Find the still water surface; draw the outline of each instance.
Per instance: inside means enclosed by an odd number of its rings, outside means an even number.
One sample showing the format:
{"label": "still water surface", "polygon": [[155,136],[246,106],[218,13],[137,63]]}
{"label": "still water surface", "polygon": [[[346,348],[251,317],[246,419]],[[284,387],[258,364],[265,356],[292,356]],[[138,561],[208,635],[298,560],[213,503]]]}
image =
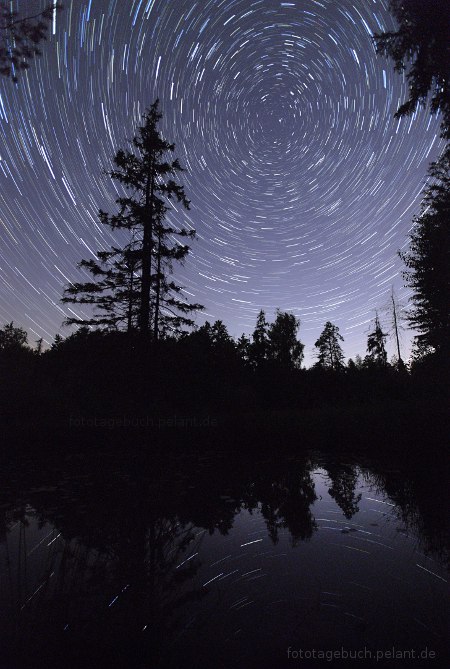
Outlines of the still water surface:
{"label": "still water surface", "polygon": [[448,523],[446,515],[445,478],[442,467],[333,456],[312,451],[302,457],[246,458],[228,454],[174,455],[161,458],[99,454],[68,457],[63,464],[13,466],[2,481],[0,543],[0,595],[3,669],[36,665],[37,657],[43,666],[198,667],[329,667],[330,653],[359,653],[358,667],[372,663],[377,666],[406,666],[404,657],[420,656],[410,666],[447,666],[446,641],[449,620],[448,577]]}

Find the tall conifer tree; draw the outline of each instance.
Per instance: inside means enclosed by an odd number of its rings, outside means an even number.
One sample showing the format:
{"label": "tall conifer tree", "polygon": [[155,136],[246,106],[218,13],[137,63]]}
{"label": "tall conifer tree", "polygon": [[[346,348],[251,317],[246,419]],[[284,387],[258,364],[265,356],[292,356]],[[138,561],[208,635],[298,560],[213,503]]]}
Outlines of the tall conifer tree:
{"label": "tall conifer tree", "polygon": [[367,343],[367,349],[370,359],[374,362],[383,367],[387,366],[387,353],[385,347],[385,343],[387,336],[387,334],[383,332],[378,315],[376,314],[373,330],[369,333]]}
{"label": "tall conifer tree", "polygon": [[202,309],[201,304],[191,304],[184,298],[182,288],[171,279],[174,262],[183,262],[189,251],[189,246],[175,238],[191,239],[195,237],[195,230],[173,225],[166,220],[167,213],[171,210],[170,201],[174,199],[188,210],[190,204],[181,185],[174,180],[177,174],[183,171],[177,159],[166,161],[164,155],[174,153],[175,146],[163,138],[157,127],[162,116],[158,99],[143,115],[144,120],[132,141],[132,151],[119,150],[114,159],[115,168],[108,174],[125,187],[125,194],[115,199],[120,211],[113,216],[100,209],[99,218],[102,223],[112,228],[131,231],[133,242],[123,249],[114,248],[110,251],[96,254],[101,263],[92,260],[80,262],[80,266],[90,272],[96,280],[96,283],[72,284],[66,289],[63,301],[97,305],[103,314],[97,314],[92,320],[68,319],[67,323],[94,324],[113,327],[126,320],[128,330],[138,328],[142,334],[151,334],[156,341],[161,334],[176,333],[184,326],[193,326],[193,321],[189,316],[193,311]]}
{"label": "tall conifer tree", "polygon": [[340,370],[343,366],[343,361],[344,357],[342,349],[339,342],[344,340],[339,332],[339,328],[335,325],[328,321],[325,326],[319,338],[315,343],[315,346],[318,350],[318,361],[317,365],[320,367],[327,368],[333,370]]}
{"label": "tall conifer tree", "polygon": [[432,350],[450,355],[450,178],[450,152],[446,151],[436,163],[432,163],[430,170],[431,179],[425,190],[421,214],[414,219],[415,224],[410,235],[410,246],[408,251],[400,254],[406,266],[404,276],[407,286],[412,289],[412,306],[408,318],[410,325],[419,333],[416,337],[416,347],[419,353]]}

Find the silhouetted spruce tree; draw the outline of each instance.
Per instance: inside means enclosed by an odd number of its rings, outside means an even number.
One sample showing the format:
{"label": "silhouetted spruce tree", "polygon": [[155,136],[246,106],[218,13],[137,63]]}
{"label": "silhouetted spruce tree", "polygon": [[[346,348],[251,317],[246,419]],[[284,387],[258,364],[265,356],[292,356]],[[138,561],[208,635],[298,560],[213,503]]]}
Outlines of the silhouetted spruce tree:
{"label": "silhouetted spruce tree", "polygon": [[418,353],[433,350],[438,353],[450,354],[450,311],[449,307],[450,285],[450,153],[446,152],[436,163],[432,163],[430,170],[431,179],[424,192],[421,214],[414,219],[415,225],[410,235],[410,245],[408,253],[399,253],[407,268],[404,274],[407,286],[413,290],[412,299],[413,306],[408,315],[409,324],[419,333],[416,338],[416,348]]}
{"label": "silhouetted spruce tree", "polygon": [[155,339],[159,336],[160,318],[163,294],[169,309],[173,311],[180,310],[181,314],[176,316],[177,323],[193,324],[185,315],[202,307],[198,304],[190,305],[180,295],[182,289],[167,281],[164,272],[173,260],[183,261],[190,248],[172,241],[175,236],[193,239],[196,231],[164,224],[166,215],[170,208],[168,202],[174,198],[187,210],[190,204],[185,195],[184,188],[173,179],[182,169],[178,160],[168,161],[164,159],[165,154],[174,152],[175,146],[162,137],[157,127],[163,115],[159,110],[159,99],[143,114],[144,124],[140,126],[132,141],[133,151],[118,150],[114,160],[116,168],[109,175],[132,193],[128,196],[119,197],[116,201],[119,206],[119,213],[112,216],[101,210],[100,217],[101,222],[113,228],[123,228],[134,231],[141,235],[141,292],[139,312],[139,327],[142,334],[152,331]]}
{"label": "silhouetted spruce tree", "polygon": [[300,368],[303,358],[304,345],[297,339],[297,333],[301,322],[292,314],[277,309],[275,321],[269,326],[268,335],[268,354],[270,359],[275,361],[281,366],[288,369]]}
{"label": "silhouetted spruce tree", "polygon": [[57,333],[54,338],[54,341],[52,342],[51,349],[53,351],[57,350],[60,348],[64,341],[64,339],[61,335]]}
{"label": "silhouetted spruce tree", "polygon": [[339,342],[344,340],[342,336],[339,332],[339,328],[335,325],[328,321],[325,326],[319,338],[315,343],[315,346],[318,350],[318,359],[317,366],[328,369],[335,370],[340,370],[343,366],[344,355]]}
{"label": "silhouetted spruce tree", "polygon": [[358,373],[367,366],[365,362],[359,354],[356,354],[355,359],[349,358],[347,362],[346,369],[350,372],[354,374]]}
{"label": "silhouetted spruce tree", "polygon": [[0,75],[10,77],[14,83],[17,83],[20,72],[29,68],[31,59],[42,54],[38,45],[47,39],[48,26],[53,17],[53,13],[63,7],[58,3],[50,3],[45,9],[33,11],[36,7],[36,3],[27,2],[27,12],[18,12],[13,9],[13,3],[5,0],[0,0]]}
{"label": "silhouetted spruce tree", "polygon": [[347,370],[353,373],[357,371],[357,369],[355,361],[351,358],[349,358],[347,364]]}
{"label": "silhouetted spruce tree", "polygon": [[189,210],[189,203],[182,187],[171,178],[183,170],[177,160],[165,162],[164,154],[173,152],[175,147],[163,138],[156,127],[162,117],[158,99],[144,114],[144,124],[138,127],[137,135],[132,140],[133,152],[119,150],[114,158],[115,168],[109,175],[123,185],[130,194],[118,197],[119,213],[112,215],[100,210],[99,215],[100,221],[114,229],[125,229],[132,233],[133,241],[122,249],[112,247],[111,251],[97,252],[97,260],[82,261],[79,266],[92,274],[94,282],[71,284],[66,290],[62,301],[95,305],[99,310],[92,319],[68,318],[65,322],[116,328],[126,323],[127,330],[138,328],[143,334],[152,334],[155,340],[166,334],[179,334],[183,327],[190,327],[195,323],[189,316],[192,312],[204,308],[199,304],[191,304],[185,299],[182,288],[171,278],[174,262],[183,262],[189,251],[189,245],[179,242],[176,238],[193,239],[196,231],[169,224],[165,218],[171,208],[169,201],[174,198]]}
{"label": "silhouetted spruce tree", "polygon": [[266,320],[264,311],[260,310],[257,318],[255,330],[253,331],[250,352],[250,358],[253,365],[257,367],[261,365],[264,361],[268,359],[269,347],[269,325]]}
{"label": "silhouetted spruce tree", "polygon": [[373,330],[368,334],[367,345],[368,356],[371,361],[382,367],[386,367],[387,363],[387,353],[385,347],[385,341],[387,337],[387,334],[383,332],[379,319],[378,314],[376,314]]}
{"label": "silhouetted spruce tree", "polygon": [[442,136],[450,140],[450,77],[449,73],[450,53],[450,28],[448,0],[390,0],[389,7],[398,24],[398,30],[394,32],[377,33],[373,35],[377,52],[391,58],[394,62],[395,71],[402,73],[410,66],[406,75],[409,86],[409,98],[399,108],[396,113],[397,118],[414,113],[418,104],[425,106],[430,93],[431,97],[430,105],[431,113],[442,112]]}
{"label": "silhouetted spruce tree", "polygon": [[243,362],[247,363],[247,364],[251,362],[251,340],[243,333],[239,338],[236,343],[236,349]]}
{"label": "silhouetted spruce tree", "polygon": [[17,351],[28,348],[27,343],[27,332],[22,328],[14,325],[13,320],[9,323],[4,325],[2,329],[0,329],[0,351],[9,352]]}
{"label": "silhouetted spruce tree", "polygon": [[358,370],[361,370],[363,367],[363,360],[361,356],[362,355],[356,354],[355,359],[355,365]]}
{"label": "silhouetted spruce tree", "polygon": [[221,349],[228,350],[236,347],[232,338],[229,334],[226,326],[221,320],[217,320],[211,325],[207,320],[203,325],[199,327],[194,335],[207,338],[205,340],[209,341],[210,346],[218,350]]}
{"label": "silhouetted spruce tree", "polygon": [[[220,369],[226,371],[227,381],[230,373],[235,367],[235,363],[239,361],[239,357],[234,339],[229,334],[226,326],[220,319],[211,324],[207,321],[182,340],[187,345],[186,354],[192,360],[199,360],[202,367],[200,372],[211,378],[211,368]],[[217,383],[217,378],[214,376],[214,383]]]}

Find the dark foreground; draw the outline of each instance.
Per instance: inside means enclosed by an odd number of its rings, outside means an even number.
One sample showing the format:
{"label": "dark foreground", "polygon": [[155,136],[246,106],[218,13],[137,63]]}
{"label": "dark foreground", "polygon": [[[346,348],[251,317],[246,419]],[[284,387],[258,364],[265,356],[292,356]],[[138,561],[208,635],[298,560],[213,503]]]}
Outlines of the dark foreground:
{"label": "dark foreground", "polygon": [[449,666],[447,653],[449,533],[448,515],[448,360],[433,358],[408,371],[403,366],[354,365],[335,371],[321,369],[299,370],[268,361],[254,367],[237,355],[237,348],[190,339],[156,344],[97,334],[70,338],[42,356],[20,350],[0,356],[0,408],[4,438],[0,459],[0,665],[2,669],[108,667],[134,669],[328,667],[331,660],[340,666]]}
{"label": "dark foreground", "polygon": [[[249,442],[243,452],[243,431],[235,448],[217,449],[226,432],[221,426],[160,426],[149,432],[116,427],[73,426],[63,442],[45,445],[40,439],[24,444],[16,456],[3,452],[0,483],[1,537],[0,549],[1,666],[8,669],[42,666],[55,667],[205,668],[214,667],[308,667],[337,666],[448,667],[446,640],[449,618],[448,579],[449,552],[448,495],[448,459],[426,441],[406,458],[403,446],[397,453],[387,428],[378,452],[369,456],[366,442],[355,440],[327,449],[301,437],[288,441],[296,419],[277,414],[283,439],[268,431],[264,449],[258,441]],[[172,449],[162,448],[162,435],[171,435]],[[192,435],[203,435],[196,449]],[[189,447],[181,438],[189,434]]]}

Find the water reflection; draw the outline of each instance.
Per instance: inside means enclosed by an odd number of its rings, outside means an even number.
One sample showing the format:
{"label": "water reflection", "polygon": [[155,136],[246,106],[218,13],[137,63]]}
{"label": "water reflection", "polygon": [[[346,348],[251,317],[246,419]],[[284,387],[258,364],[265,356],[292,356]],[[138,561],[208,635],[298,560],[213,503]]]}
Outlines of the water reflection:
{"label": "water reflection", "polygon": [[340,463],[329,463],[327,466],[327,471],[332,484],[328,491],[329,495],[335,500],[337,505],[341,508],[344,515],[347,519],[351,519],[353,515],[359,511],[358,503],[361,501],[362,493],[356,494],[355,492],[357,484],[358,474],[356,467],[352,465]]}
{"label": "water reflection", "polygon": [[133,457],[101,453],[68,458],[63,465],[30,463],[6,472],[2,485],[0,524],[1,613],[6,667],[35,666],[36,653],[54,666],[126,666],[131,667],[290,666],[286,648],[346,648],[431,647],[443,657],[447,606],[448,529],[439,468],[435,471],[394,466],[315,453],[286,460],[278,458],[257,461],[228,454],[170,455],[157,459],[135,453]]}

